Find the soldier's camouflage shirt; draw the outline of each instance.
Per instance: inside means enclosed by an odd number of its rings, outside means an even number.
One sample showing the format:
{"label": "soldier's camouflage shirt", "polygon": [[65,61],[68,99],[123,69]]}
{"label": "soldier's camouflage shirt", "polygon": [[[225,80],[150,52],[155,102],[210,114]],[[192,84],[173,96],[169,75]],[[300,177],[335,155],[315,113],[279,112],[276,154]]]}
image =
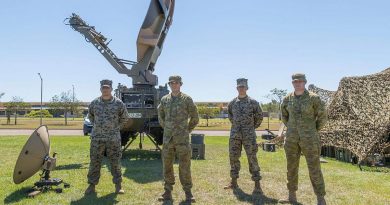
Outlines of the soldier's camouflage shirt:
{"label": "soldier's camouflage shirt", "polygon": [[128,113],[125,104],[119,99],[113,96],[112,100],[104,101],[101,97],[97,97],[99,98],[94,99],[89,106],[88,117],[93,126],[93,129],[91,135],[91,139],[96,140],[120,140],[120,128],[127,122],[128,118]]}
{"label": "soldier's camouflage shirt", "polygon": [[197,108],[190,96],[182,93],[175,97],[171,93],[162,97],[162,98],[158,107],[158,117],[160,125],[164,128],[164,143],[168,143],[172,140],[176,143],[180,144],[185,143],[189,143],[189,133],[195,128],[199,121],[199,117],[198,115]]}
{"label": "soldier's camouflage shirt", "polygon": [[263,113],[261,108],[258,102],[250,97],[248,96],[244,98],[239,98],[237,97],[232,100],[228,105],[228,113],[229,119],[232,124],[231,130],[233,131],[242,129],[250,131],[252,131],[260,126],[262,122],[263,118]]}
{"label": "soldier's camouflage shirt", "polygon": [[302,137],[311,137],[316,135],[317,131],[321,129],[324,125],[327,119],[327,114],[324,102],[320,98],[319,96],[309,91],[305,90],[304,94],[300,96],[295,96],[294,92],[290,93],[284,98],[281,106],[282,114],[282,122],[286,125],[287,129],[286,135],[297,134]]}

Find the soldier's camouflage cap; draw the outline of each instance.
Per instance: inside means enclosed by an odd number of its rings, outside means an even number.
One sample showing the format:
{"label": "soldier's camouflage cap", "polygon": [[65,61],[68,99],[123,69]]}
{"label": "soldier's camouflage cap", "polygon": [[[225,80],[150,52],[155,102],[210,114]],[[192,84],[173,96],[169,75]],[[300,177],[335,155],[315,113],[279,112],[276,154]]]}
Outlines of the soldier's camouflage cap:
{"label": "soldier's camouflage cap", "polygon": [[106,87],[112,88],[112,81],[107,79],[102,80],[100,82],[101,88]]}
{"label": "soldier's camouflage cap", "polygon": [[307,82],[305,74],[301,73],[294,73],[292,76],[292,81],[302,81]]}
{"label": "soldier's camouflage cap", "polygon": [[176,75],[174,76],[170,76],[169,78],[169,82],[168,83],[176,82],[182,84],[182,80],[181,76]]}
{"label": "soldier's camouflage cap", "polygon": [[237,87],[243,87],[241,86],[248,88],[248,79],[243,78],[239,78],[238,80],[237,78]]}

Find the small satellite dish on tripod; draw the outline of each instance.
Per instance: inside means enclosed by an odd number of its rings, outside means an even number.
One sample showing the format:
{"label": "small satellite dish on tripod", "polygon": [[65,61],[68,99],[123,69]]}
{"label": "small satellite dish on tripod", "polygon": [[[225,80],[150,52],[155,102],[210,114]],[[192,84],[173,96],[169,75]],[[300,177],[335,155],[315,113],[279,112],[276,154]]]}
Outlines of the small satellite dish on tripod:
{"label": "small satellite dish on tripod", "polygon": [[62,193],[62,188],[57,186],[64,184],[64,187],[67,188],[71,185],[63,182],[62,179],[56,178],[50,178],[50,171],[54,170],[56,163],[55,152],[51,158],[50,155],[50,141],[49,136],[48,129],[46,125],[42,125],[35,130],[29,138],[20,153],[15,166],[13,176],[13,180],[15,184],[19,184],[31,177],[40,170],[43,172],[40,175],[40,180],[35,183],[31,193],[28,194],[29,197],[33,197],[42,192],[53,190],[53,186],[58,187],[54,189],[57,193]]}

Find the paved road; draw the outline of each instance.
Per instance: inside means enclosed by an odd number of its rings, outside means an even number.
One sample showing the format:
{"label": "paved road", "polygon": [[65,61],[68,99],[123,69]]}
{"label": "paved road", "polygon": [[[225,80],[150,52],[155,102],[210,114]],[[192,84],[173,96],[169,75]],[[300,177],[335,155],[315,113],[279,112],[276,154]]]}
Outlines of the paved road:
{"label": "paved road", "polygon": [[[6,136],[25,135],[31,135],[34,130],[24,129],[0,129],[0,136]],[[81,130],[49,130],[49,134],[53,136],[57,135],[70,136],[78,136],[83,135],[83,131]],[[204,134],[207,136],[229,136],[229,131],[210,131],[200,130],[196,130],[192,132],[195,133]],[[259,136],[263,133],[265,133],[265,131],[257,131],[257,135]]]}

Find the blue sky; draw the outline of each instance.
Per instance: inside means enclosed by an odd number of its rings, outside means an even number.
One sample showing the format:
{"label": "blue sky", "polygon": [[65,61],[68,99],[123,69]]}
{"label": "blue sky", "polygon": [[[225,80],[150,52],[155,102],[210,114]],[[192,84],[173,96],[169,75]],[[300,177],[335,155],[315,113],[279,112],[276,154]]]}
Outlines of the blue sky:
{"label": "blue sky", "polygon": [[[272,88],[292,90],[290,77],[293,72],[305,72],[309,82],[326,89],[336,90],[340,79],[345,76],[356,76],[374,73],[390,67],[390,1],[340,1],[336,0],[322,1],[277,1],[244,0],[238,1],[214,0],[205,0],[191,1],[177,0],[173,24],[166,40],[162,54],[158,60],[155,73],[159,76],[159,84],[165,84],[169,75],[175,74],[182,75],[184,82],[183,91],[192,96],[195,101],[227,101],[236,96],[235,80],[240,77],[249,78],[249,94],[256,99],[263,102],[269,101],[264,97]],[[2,45],[0,52],[0,92],[7,93],[0,101],[7,101],[16,95],[27,101],[40,101],[40,82],[37,72],[41,73],[44,79],[44,101],[49,101],[53,95],[72,89],[74,83],[77,98],[84,101],[90,101],[99,94],[99,81],[104,78],[113,79],[115,86],[118,82],[131,86],[131,79],[116,72],[91,44],[87,43],[81,35],[61,22],[74,11],[107,37],[113,39],[109,47],[121,58],[132,60],[136,58],[135,42],[149,4],[149,0],[117,0],[109,1],[93,0],[22,1],[2,0],[0,8],[0,38]]]}

